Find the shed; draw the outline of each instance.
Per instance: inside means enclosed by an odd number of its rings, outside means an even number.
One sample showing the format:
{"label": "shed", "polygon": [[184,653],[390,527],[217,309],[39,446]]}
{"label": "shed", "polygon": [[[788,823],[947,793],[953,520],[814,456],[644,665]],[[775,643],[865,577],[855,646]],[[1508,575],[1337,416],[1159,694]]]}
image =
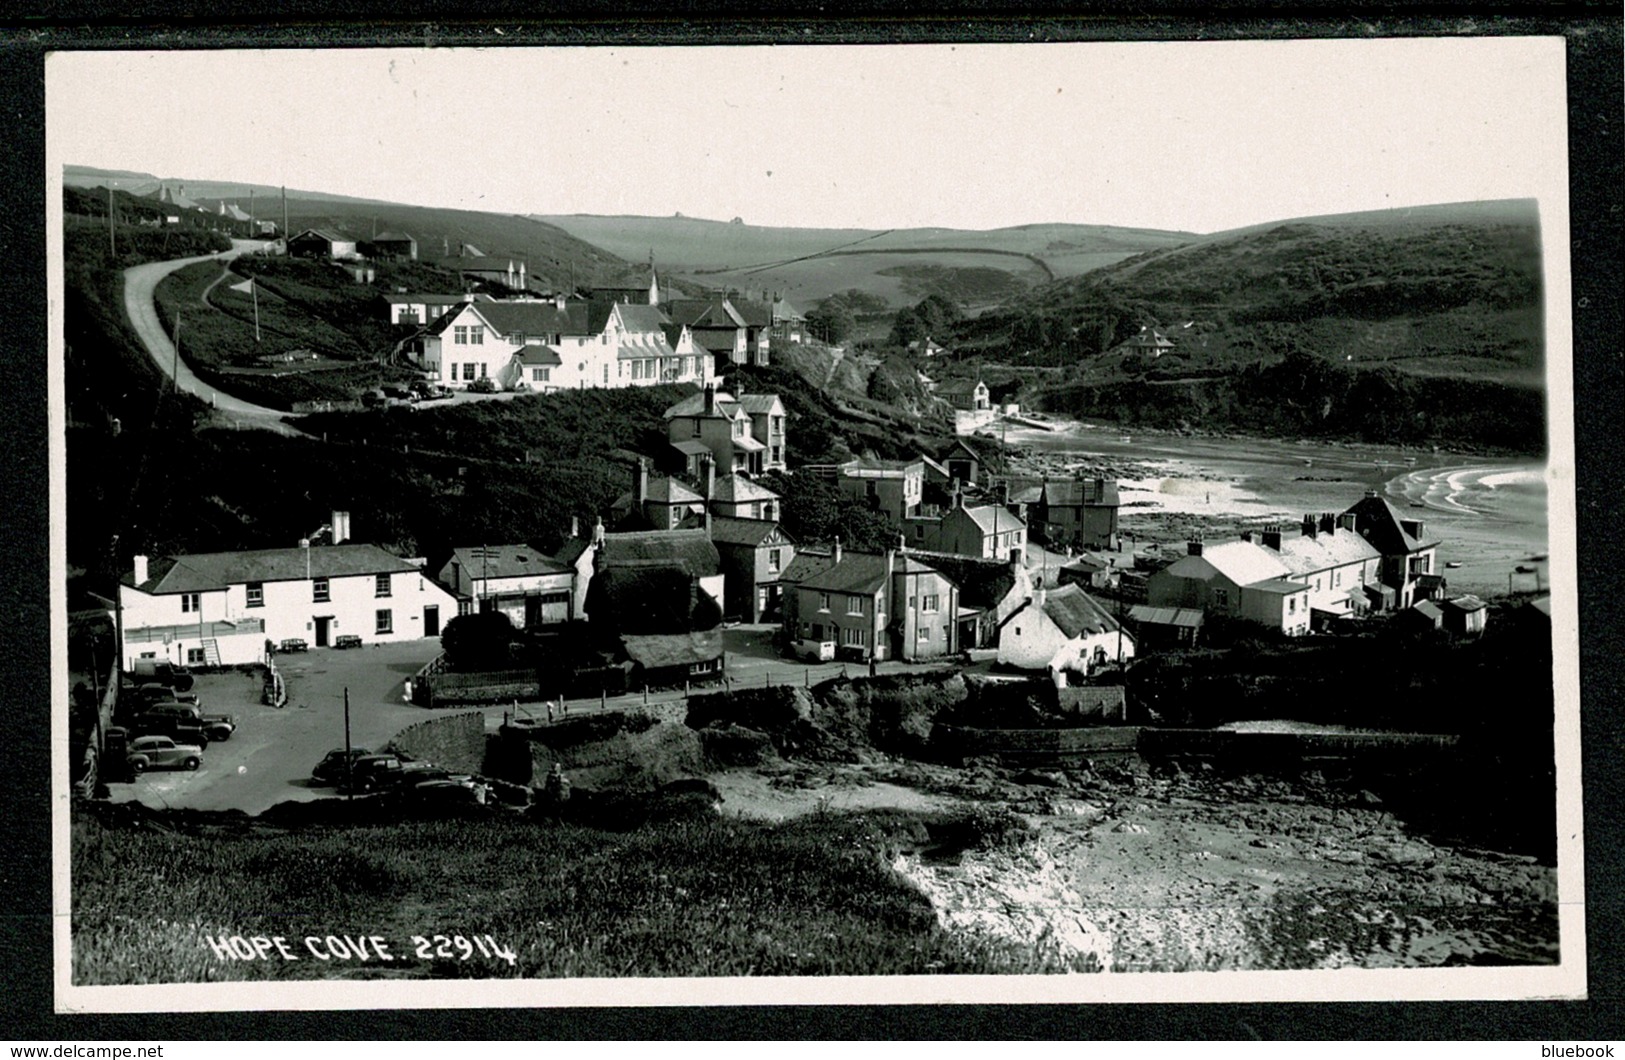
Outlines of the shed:
{"label": "shed", "polygon": [[699,632],[626,636],[622,638],[623,651],[634,666],[632,677],[634,682],[645,686],[672,685],[718,678],[723,674],[724,643],[720,629]]}
{"label": "shed", "polygon": [[1472,595],[1463,595],[1444,602],[1439,608],[1442,612],[1444,628],[1453,633],[1464,635],[1476,635],[1484,630],[1487,619],[1487,604],[1481,599]]}
{"label": "shed", "polygon": [[1142,644],[1169,646],[1194,646],[1204,622],[1203,612],[1198,609],[1135,605],[1129,609],[1129,617]]}

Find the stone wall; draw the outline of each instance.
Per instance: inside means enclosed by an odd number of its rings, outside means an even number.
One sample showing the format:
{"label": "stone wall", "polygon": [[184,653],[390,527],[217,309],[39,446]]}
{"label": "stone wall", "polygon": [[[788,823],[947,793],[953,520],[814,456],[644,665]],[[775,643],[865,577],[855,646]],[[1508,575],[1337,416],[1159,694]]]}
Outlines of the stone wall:
{"label": "stone wall", "polygon": [[485,771],[486,739],[484,716],[478,712],[467,712],[432,719],[414,724],[401,731],[389,742],[388,750],[403,752],[418,760],[428,761],[451,770],[474,773]]}

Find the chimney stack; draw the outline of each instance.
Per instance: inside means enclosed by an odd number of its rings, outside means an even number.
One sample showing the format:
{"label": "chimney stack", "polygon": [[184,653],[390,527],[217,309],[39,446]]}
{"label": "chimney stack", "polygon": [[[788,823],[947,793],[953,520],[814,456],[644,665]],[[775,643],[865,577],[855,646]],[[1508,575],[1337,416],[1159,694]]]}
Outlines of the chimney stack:
{"label": "chimney stack", "polygon": [[643,457],[639,457],[637,461],[634,476],[633,500],[634,506],[640,514],[647,498],[648,480],[648,469],[647,462]]}
{"label": "chimney stack", "polygon": [[148,559],[147,555],[134,555],[133,560],[133,577],[134,583],[138,587],[146,582],[149,576]]}
{"label": "chimney stack", "polygon": [[1260,539],[1262,546],[1278,552],[1281,548],[1282,532],[1281,528],[1277,523],[1264,526]]}
{"label": "chimney stack", "polygon": [[1330,513],[1321,513],[1319,520],[1319,528],[1320,532],[1328,534],[1335,534],[1337,522],[1335,517]]}
{"label": "chimney stack", "polygon": [[1368,488],[1364,493],[1364,497],[1368,499],[1373,499],[1378,496],[1378,492],[1373,488]]}
{"label": "chimney stack", "polygon": [[341,544],[349,540],[351,536],[350,527],[350,512],[334,510],[331,515],[331,534],[332,544],[336,545]]}
{"label": "chimney stack", "polygon": [[708,510],[715,493],[716,477],[715,457],[710,454],[706,454],[701,457],[701,468],[702,494],[707,504]]}
{"label": "chimney stack", "polygon": [[840,539],[838,536],[834,539],[832,551],[832,565],[838,565],[842,560],[842,548]]}
{"label": "chimney stack", "polygon": [[1192,534],[1187,541],[1187,555],[1194,556],[1200,557],[1203,553],[1203,539],[1201,534],[1198,532]]}
{"label": "chimney stack", "polygon": [[1241,533],[1240,537],[1243,542],[1253,543],[1254,539],[1253,531],[1247,530]]}
{"label": "chimney stack", "polygon": [[716,391],[714,383],[710,382],[705,384],[703,395],[703,413],[708,416],[715,414],[716,408]]}
{"label": "chimney stack", "polygon": [[1313,516],[1305,513],[1301,526],[1301,530],[1302,536],[1313,539],[1317,536],[1317,525]]}

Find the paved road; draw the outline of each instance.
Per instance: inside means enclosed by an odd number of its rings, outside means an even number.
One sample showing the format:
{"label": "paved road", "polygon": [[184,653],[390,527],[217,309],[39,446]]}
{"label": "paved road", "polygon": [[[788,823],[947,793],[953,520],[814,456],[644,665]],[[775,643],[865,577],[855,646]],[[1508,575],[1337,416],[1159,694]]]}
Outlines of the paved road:
{"label": "paved road", "polygon": [[179,389],[199,396],[220,413],[245,425],[268,428],[284,433],[296,433],[284,420],[284,412],[242,400],[213,387],[199,379],[184,360],[177,358],[175,348],[158,315],[154,301],[155,289],[162,279],[184,267],[198,262],[214,260],[224,263],[263,244],[254,241],[234,240],[232,250],[213,255],[205,255],[135,266],[124,271],[124,302],[126,314],[133,328],[162,372],[170,378],[178,378]]}

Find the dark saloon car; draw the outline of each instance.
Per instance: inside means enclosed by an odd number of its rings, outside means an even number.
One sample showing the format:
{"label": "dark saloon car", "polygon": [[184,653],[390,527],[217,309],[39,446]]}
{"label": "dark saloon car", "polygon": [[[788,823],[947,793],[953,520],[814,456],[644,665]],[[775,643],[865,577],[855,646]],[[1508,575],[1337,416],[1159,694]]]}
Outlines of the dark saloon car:
{"label": "dark saloon car", "polygon": [[157,735],[138,736],[128,742],[125,761],[132,773],[139,774],[151,769],[181,769],[191,771],[198,769],[201,763],[201,751],[198,747],[178,743],[170,737]]}

